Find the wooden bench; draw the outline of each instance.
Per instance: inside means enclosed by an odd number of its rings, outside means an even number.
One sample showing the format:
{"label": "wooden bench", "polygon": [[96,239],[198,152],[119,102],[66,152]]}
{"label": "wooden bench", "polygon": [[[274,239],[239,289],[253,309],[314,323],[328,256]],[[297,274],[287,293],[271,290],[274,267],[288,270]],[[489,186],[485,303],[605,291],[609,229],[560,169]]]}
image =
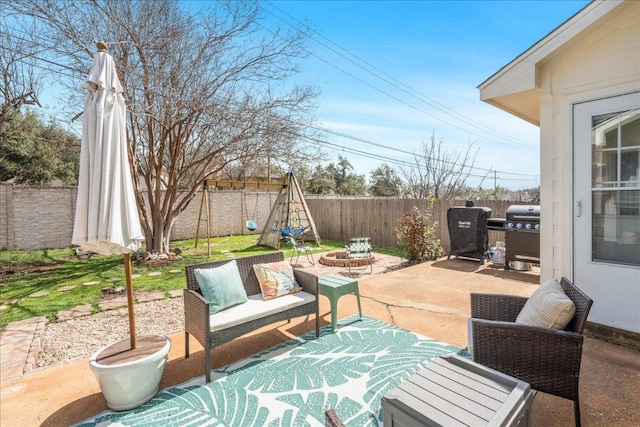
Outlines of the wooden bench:
{"label": "wooden bench", "polygon": [[194,336],[205,349],[205,363],[206,383],[211,381],[211,354],[210,350],[243,335],[275,322],[315,313],[316,323],[316,336],[319,336],[318,280],[316,276],[303,271],[294,269],[295,279],[302,288],[301,292],[280,297],[266,301],[262,299],[261,289],[253,268],[254,264],[270,263],[284,260],[282,251],[268,254],[235,258],[244,287],[249,298],[248,302],[214,314],[209,314],[209,301],[204,297],[194,274],[194,270],[218,267],[230,261],[226,260],[192,265],[185,267],[187,283],[187,287],[184,291],[185,329],[185,358],[189,358],[189,335]]}

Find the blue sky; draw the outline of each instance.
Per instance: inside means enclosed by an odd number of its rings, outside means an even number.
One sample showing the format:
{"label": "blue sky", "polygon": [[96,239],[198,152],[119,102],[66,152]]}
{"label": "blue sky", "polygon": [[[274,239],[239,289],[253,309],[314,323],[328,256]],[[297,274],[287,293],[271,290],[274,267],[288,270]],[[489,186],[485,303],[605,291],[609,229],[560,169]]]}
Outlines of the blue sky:
{"label": "blue sky", "polygon": [[499,171],[486,179],[474,178],[469,184],[492,188],[496,175],[499,185],[515,189],[539,186],[539,128],[479,101],[478,85],[585,6],[588,1],[561,1],[261,1],[271,25],[302,27],[307,24],[311,36],[307,44],[313,54],[301,66],[300,82],[314,83],[321,93],[316,114],[320,127],[376,144],[365,143],[332,134],[327,134],[327,141],[334,146],[325,148],[331,162],[336,162],[339,154],[348,158],[357,173],[366,175],[384,161],[342,151],[334,147],[345,147],[400,161],[412,161],[412,155],[397,150],[413,153],[434,133],[437,140],[443,140],[449,152],[465,150],[471,142],[477,154],[474,175],[483,176],[490,170]]}

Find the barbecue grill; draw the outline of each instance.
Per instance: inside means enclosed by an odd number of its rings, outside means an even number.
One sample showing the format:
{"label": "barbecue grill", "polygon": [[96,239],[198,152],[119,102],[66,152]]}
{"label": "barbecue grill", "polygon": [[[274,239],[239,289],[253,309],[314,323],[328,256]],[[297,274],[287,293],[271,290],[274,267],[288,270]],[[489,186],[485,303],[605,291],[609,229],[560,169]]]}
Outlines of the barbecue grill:
{"label": "barbecue grill", "polygon": [[540,206],[524,205],[511,205],[507,210],[504,224],[506,251],[506,258],[505,269],[509,269],[509,262],[514,261],[533,262],[540,263]]}
{"label": "barbecue grill", "polygon": [[504,218],[493,218],[493,217],[487,219],[487,228],[488,230],[499,231],[504,231],[504,226],[506,219]]}

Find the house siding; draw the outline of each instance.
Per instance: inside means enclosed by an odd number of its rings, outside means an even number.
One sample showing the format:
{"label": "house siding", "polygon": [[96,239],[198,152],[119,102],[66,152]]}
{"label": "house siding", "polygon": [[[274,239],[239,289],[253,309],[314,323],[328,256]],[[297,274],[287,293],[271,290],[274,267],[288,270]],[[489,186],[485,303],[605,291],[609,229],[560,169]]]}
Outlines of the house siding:
{"label": "house siding", "polygon": [[[540,91],[541,163],[542,167],[541,192],[541,205],[543,224],[541,239],[541,281],[564,276],[573,277],[573,182],[572,107],[575,103],[595,100],[622,94],[640,91],[640,2],[625,2],[537,65],[537,79]],[[592,287],[586,290],[595,301],[611,301],[607,294],[617,292],[617,302],[631,301],[618,308],[624,310],[638,310],[631,305],[636,295],[640,301],[638,283],[628,283],[618,288]],[[618,316],[616,307],[594,307],[594,311],[609,310],[608,316]]]}

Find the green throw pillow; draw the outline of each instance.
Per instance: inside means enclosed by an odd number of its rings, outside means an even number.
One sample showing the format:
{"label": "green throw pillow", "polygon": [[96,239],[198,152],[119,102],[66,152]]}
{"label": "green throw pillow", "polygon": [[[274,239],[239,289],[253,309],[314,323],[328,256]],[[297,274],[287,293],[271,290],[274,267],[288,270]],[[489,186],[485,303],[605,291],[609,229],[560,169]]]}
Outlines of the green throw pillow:
{"label": "green throw pillow", "polygon": [[233,260],[219,267],[204,269],[195,269],[194,274],[204,296],[210,303],[210,314],[214,314],[229,307],[246,302],[248,298],[241,279],[236,260]]}

